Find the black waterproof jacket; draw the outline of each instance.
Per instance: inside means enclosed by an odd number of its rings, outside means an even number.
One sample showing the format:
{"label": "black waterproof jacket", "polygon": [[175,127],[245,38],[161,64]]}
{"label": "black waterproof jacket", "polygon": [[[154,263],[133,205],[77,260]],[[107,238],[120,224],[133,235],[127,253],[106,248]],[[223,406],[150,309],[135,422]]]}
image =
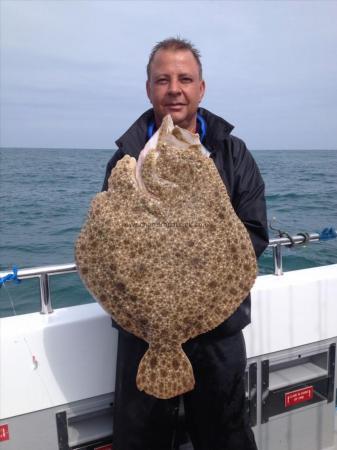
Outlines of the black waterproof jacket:
{"label": "black waterproof jacket", "polygon": [[[207,132],[203,142],[204,147],[211,152],[210,156],[213,160],[228,191],[234,210],[248,230],[257,258],[261,255],[268,244],[268,234],[264,188],[264,183],[259,170],[251,154],[242,140],[230,134],[234,127],[223,119],[203,108],[199,108],[198,113],[205,119],[207,126]],[[148,138],[147,133],[148,123],[154,120],[153,108],[143,114],[116,142],[118,149],[108,163],[104,182],[102,190],[108,190],[108,180],[112,170],[120,159],[127,154],[137,159]],[[215,336],[231,335],[243,329],[250,321],[250,309],[251,301],[249,295],[230,318],[208,333]]]}

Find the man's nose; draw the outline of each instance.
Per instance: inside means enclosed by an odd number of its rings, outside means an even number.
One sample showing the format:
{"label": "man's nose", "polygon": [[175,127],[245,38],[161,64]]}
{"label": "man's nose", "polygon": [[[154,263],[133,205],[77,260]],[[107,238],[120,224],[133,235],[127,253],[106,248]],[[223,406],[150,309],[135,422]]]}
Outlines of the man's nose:
{"label": "man's nose", "polygon": [[181,93],[181,88],[180,84],[178,80],[171,80],[169,84],[169,94],[173,95],[177,95]]}

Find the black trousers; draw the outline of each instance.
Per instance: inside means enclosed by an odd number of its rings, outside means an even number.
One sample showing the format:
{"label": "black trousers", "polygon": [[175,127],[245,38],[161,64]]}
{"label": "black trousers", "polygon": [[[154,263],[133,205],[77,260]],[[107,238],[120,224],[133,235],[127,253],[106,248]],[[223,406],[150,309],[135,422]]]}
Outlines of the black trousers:
{"label": "black trousers", "polygon": [[[183,347],[192,364],[196,381],[195,389],[183,395],[187,428],[195,450],[257,450],[252,430],[249,426],[245,406],[244,374],[246,363],[246,354],[243,334],[240,332],[234,335],[220,338],[207,333],[185,343]],[[119,332],[119,338],[114,411],[114,450],[171,450],[177,423],[178,397],[167,400],[157,399],[138,390],[136,386],[136,375],[139,363],[148,346],[145,342],[129,334]]]}

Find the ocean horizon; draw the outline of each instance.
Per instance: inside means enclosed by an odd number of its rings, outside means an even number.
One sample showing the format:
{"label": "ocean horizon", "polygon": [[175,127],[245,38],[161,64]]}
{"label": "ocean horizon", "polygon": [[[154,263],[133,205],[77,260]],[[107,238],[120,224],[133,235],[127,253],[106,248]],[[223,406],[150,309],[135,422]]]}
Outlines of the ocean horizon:
{"label": "ocean horizon", "polygon": [[[92,197],[102,189],[106,165],[113,153],[113,149],[35,148],[2,148],[0,150],[0,199],[1,209],[0,226],[1,232],[0,271],[11,271],[14,265],[23,268],[55,264],[71,263],[74,259],[73,248],[75,240],[84,222]],[[292,235],[301,232],[318,232],[327,227],[337,228],[337,184],[336,180],[337,150],[250,150],[259,166],[266,185],[268,219],[273,221],[273,226]],[[286,271],[337,263],[337,239],[331,241],[316,243],[291,249],[284,249],[283,267]],[[0,289],[0,317],[14,314],[13,305],[17,314],[39,310],[38,280],[23,280],[18,286],[8,281],[5,287]],[[76,273],[63,276],[51,276],[53,307],[70,306],[94,301],[83,286]],[[273,273],[272,251],[268,249],[259,261],[260,274]],[[270,238],[275,237],[271,230]]]}
{"label": "ocean horizon", "polygon": [[[113,151],[117,150],[112,148],[80,147],[14,147],[0,146],[0,150],[47,150],[51,151],[52,150],[84,150]],[[294,152],[303,151],[337,151],[337,148],[328,149],[324,148],[309,148],[311,149],[305,148],[276,148],[272,149],[250,148],[248,149],[253,152],[256,151],[296,151]]]}

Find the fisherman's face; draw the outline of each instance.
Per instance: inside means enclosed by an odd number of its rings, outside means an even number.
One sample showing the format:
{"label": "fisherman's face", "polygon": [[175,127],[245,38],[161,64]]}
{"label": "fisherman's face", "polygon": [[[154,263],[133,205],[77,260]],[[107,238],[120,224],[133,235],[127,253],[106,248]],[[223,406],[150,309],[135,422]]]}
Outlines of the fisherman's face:
{"label": "fisherman's face", "polygon": [[158,128],[166,114],[172,115],[173,123],[194,133],[196,132],[196,118],[198,106],[203,97],[205,90],[205,82],[200,79],[199,71],[199,67],[192,53],[187,50],[164,50],[162,49],[156,52],[150,67],[150,76],[146,84],[147,94],[149,99],[153,106],[156,124]]}

